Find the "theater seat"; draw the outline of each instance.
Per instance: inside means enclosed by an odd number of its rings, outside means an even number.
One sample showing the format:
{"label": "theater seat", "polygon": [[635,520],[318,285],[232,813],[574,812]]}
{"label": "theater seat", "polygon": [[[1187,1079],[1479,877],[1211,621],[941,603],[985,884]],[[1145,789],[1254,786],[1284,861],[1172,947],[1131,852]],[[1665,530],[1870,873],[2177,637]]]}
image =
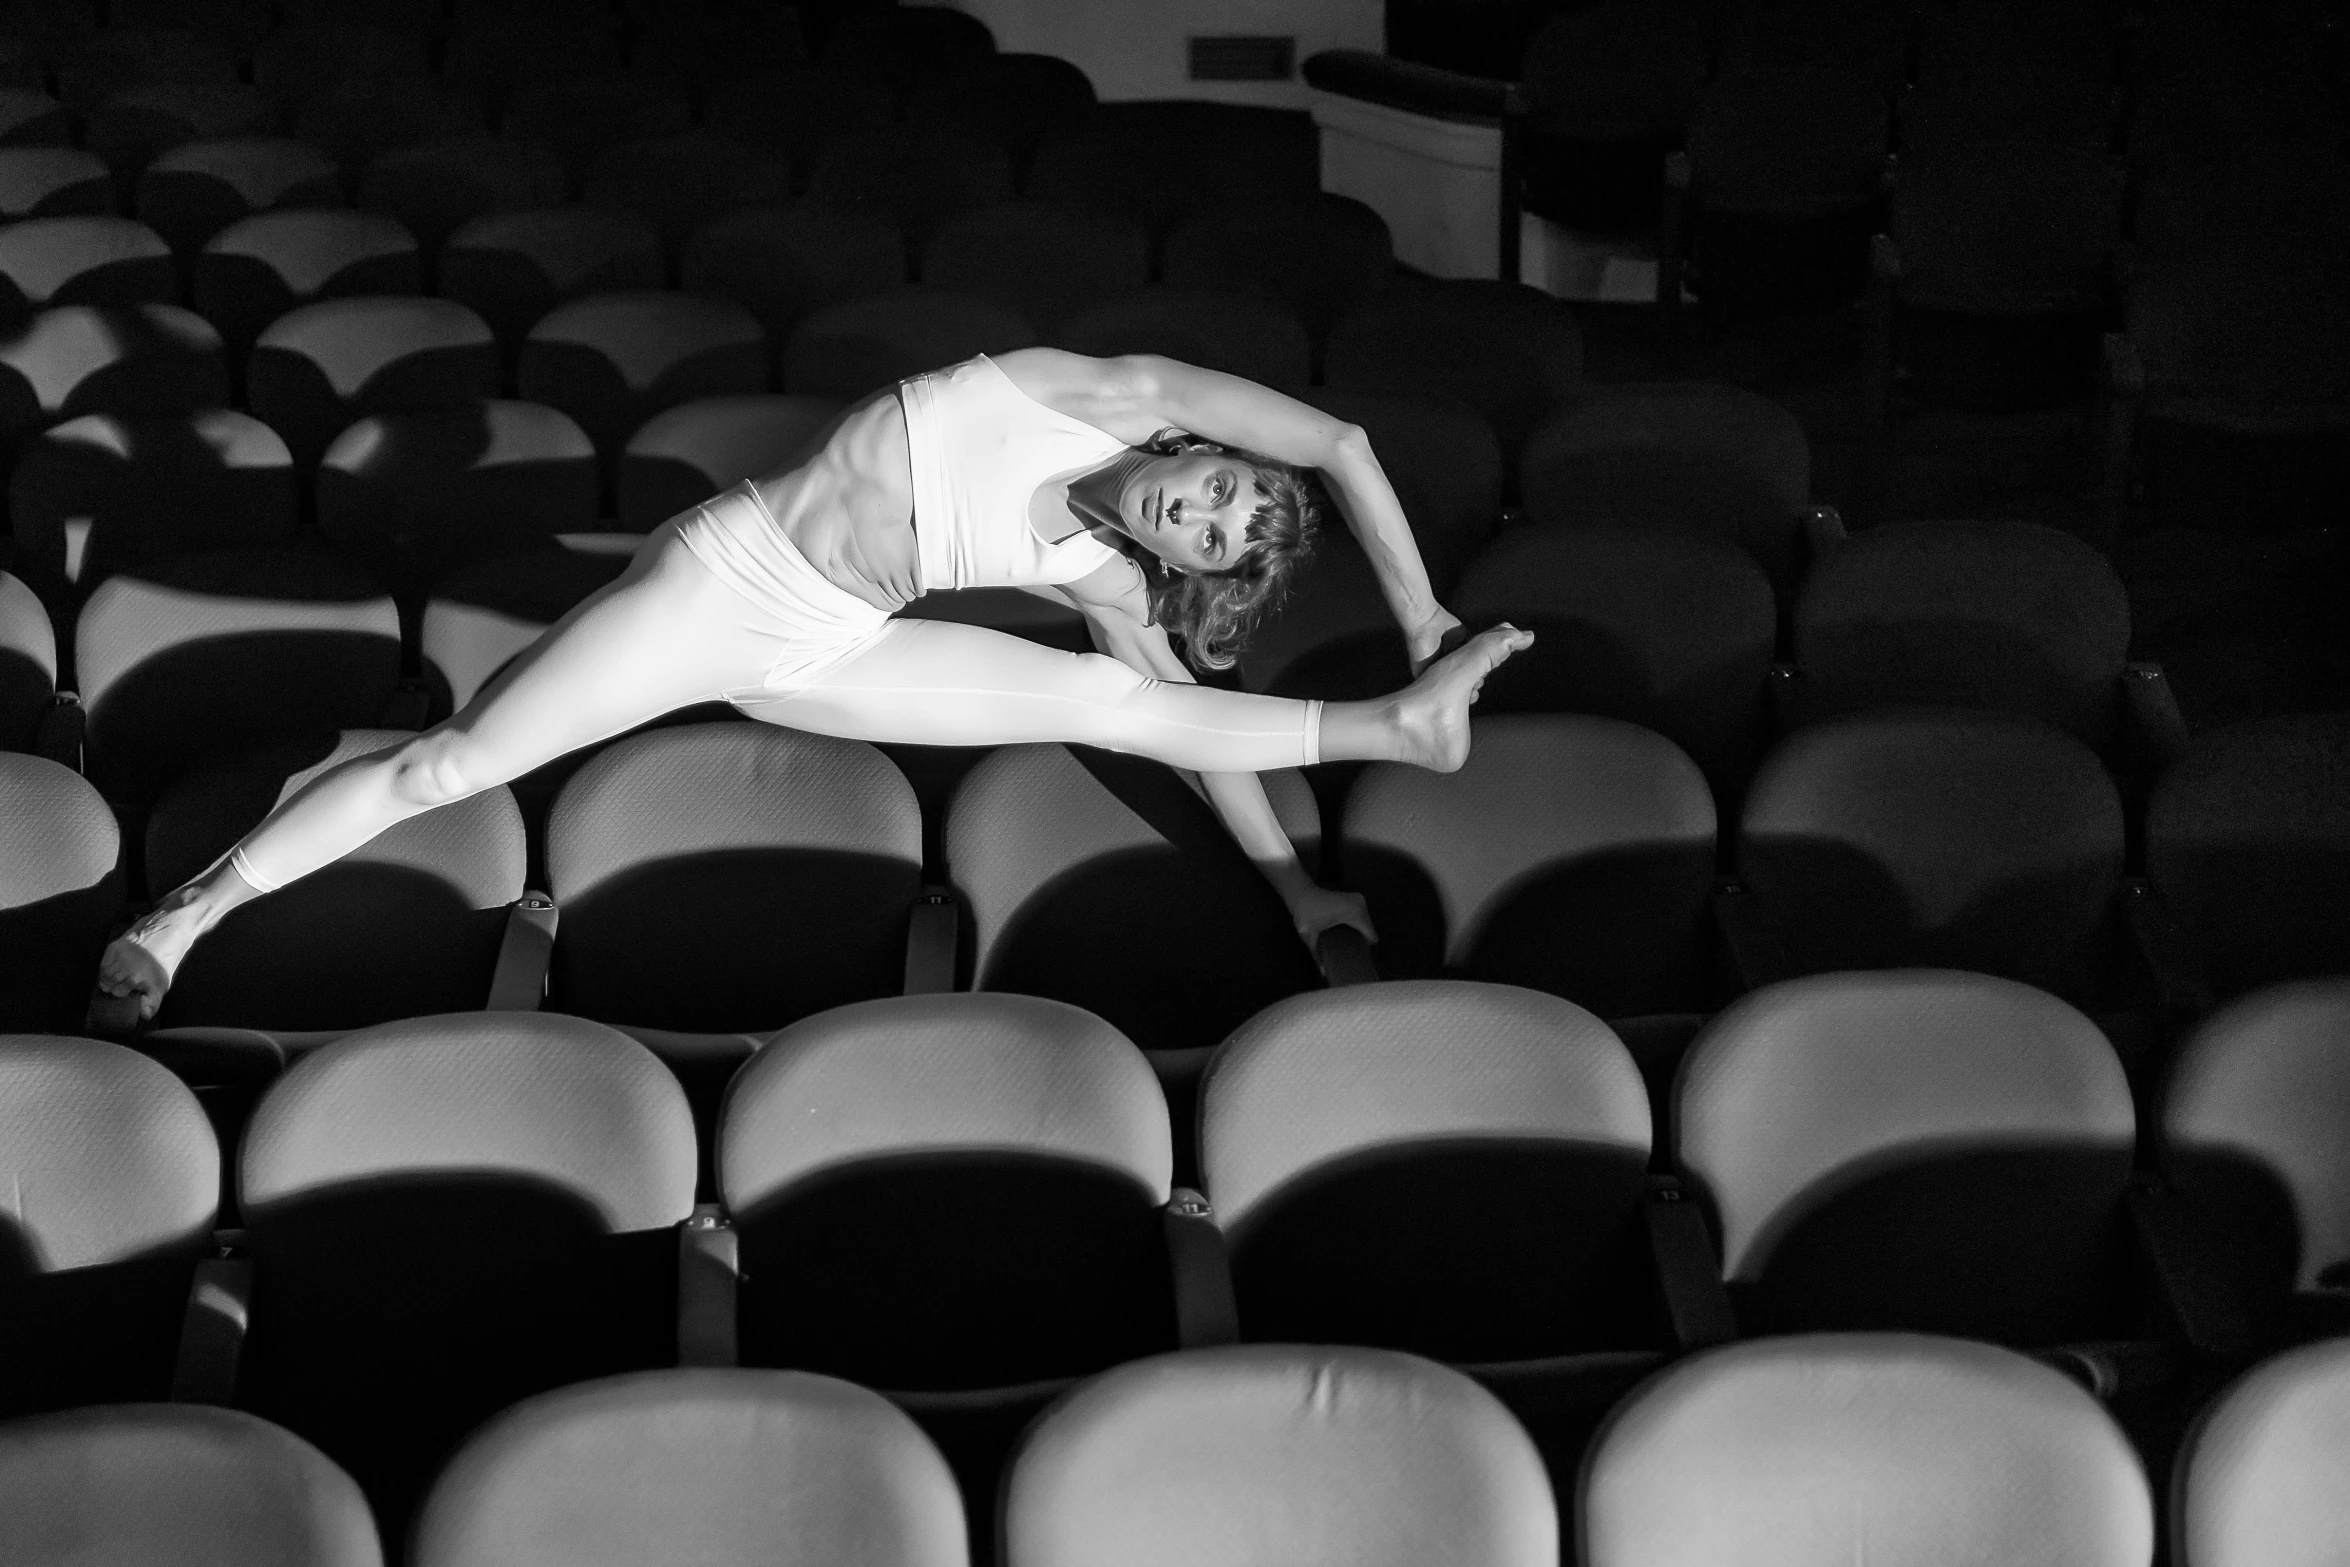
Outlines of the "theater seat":
{"label": "theater seat", "polygon": [[87,413],[190,412],[230,402],[229,366],[219,333],[195,313],[173,305],[148,304],[116,307],[68,305],[42,311],[0,340],[0,443],[12,445],[46,424]]}
{"label": "theater seat", "polygon": [[1259,1562],[1448,1563],[1464,1567],[1553,1567],[1560,1559],[1558,1511],[1532,1443],[1498,1402],[1464,1376],[1417,1357],[1372,1349],[1250,1345],[1155,1357],[1107,1372],[1073,1392],[1029,1432],[1006,1483],[1002,1540],[1003,1567],[1088,1567],[1111,1560],[1133,1567],[1244,1567]]}
{"label": "theater seat", "polygon": [[423,611],[421,642],[425,678],[433,693],[434,712],[454,711],[473,699],[487,682],[570,608],[616,578],[629,565],[629,557],[557,548],[541,548],[469,561],[435,583]]}
{"label": "theater seat", "polygon": [[316,480],[317,528],[403,597],[420,596],[433,581],[465,561],[551,544],[558,535],[594,530],[600,513],[595,452],[584,432],[560,411],[531,402],[487,399],[460,406],[369,414],[340,433],[320,459]]}
{"label": "theater seat", "polygon": [[0,147],[0,217],[9,220],[66,215],[112,214],[118,208],[111,175],[103,162],[84,150],[64,147]]}
{"label": "theater seat", "polygon": [[85,143],[108,163],[122,180],[134,180],[157,156],[170,148],[193,141],[269,135],[278,129],[277,106],[267,94],[241,81],[195,83],[152,83],[129,87],[99,104],[86,120]]}
{"label": "theater seat", "polygon": [[643,423],[627,439],[617,473],[617,514],[620,527],[645,532],[737,483],[785,468],[845,406],[833,397],[758,393],[697,399],[663,411]]}
{"label": "theater seat", "polygon": [[1691,1046],[1676,1087],[1675,1154],[1691,1185],[1713,1205],[1723,1267],[1742,1326],[1751,1334],[1890,1329],[1958,1334],[2031,1349],[2127,1337],[2134,1328],[2131,1245],[2124,1213],[2136,1125],[2130,1089],[2112,1045],[2088,1018],[2051,995],[2011,981],[1948,969],[1820,975],[1756,990],[1712,1019]]}
{"label": "theater seat", "polygon": [[2335,1339],[2267,1360],[2230,1387],[2201,1414],[2179,1455],[2172,1512],[2171,1559],[2183,1567],[2317,1567],[2329,1560],[2350,1524],[2336,1479],[2346,1456],[2343,1434],[2346,1409],[2350,1409],[2350,1341]]}
{"label": "theater seat", "polygon": [[1535,632],[1535,646],[1515,656],[1488,681],[1476,709],[1486,715],[1527,712],[1592,714],[1637,724],[1666,736],[1698,762],[1719,797],[1736,800],[1763,753],[1770,718],[1769,693],[1777,616],[1770,584],[1752,555],[1730,541],[1688,530],[1593,523],[1508,529],[1496,536],[1465,568],[1450,605],[1473,627],[1504,621]]}
{"label": "theater seat", "polygon": [[669,1363],[675,1352],[677,1228],[691,1213],[694,1161],[692,1122],[674,1080],[646,1050],[610,1029],[574,1017],[506,1012],[456,1014],[392,1023],[346,1036],[299,1061],[263,1095],[243,1138],[237,1185],[255,1277],[241,1402],[310,1439],[359,1479],[395,1548],[434,1469],[456,1441],[499,1408],[561,1384]]}
{"label": "theater seat", "polygon": [[501,136],[546,147],[559,154],[574,185],[582,180],[605,146],[686,130],[694,118],[692,102],[683,91],[654,81],[608,76],[545,81],[525,87],[517,93],[499,122]]}
{"label": "theater seat", "polygon": [[520,350],[516,382],[521,395],[564,411],[588,434],[611,471],[629,437],[651,417],[678,404],[705,397],[759,393],[769,387],[769,350],[761,328],[749,311],[730,300],[649,289],[593,294],[556,307],[532,327]]}
{"label": "theater seat", "polygon": [[1048,333],[1082,310],[1147,285],[1151,275],[1150,235],[1131,217],[1086,207],[1034,201],[1009,201],[947,218],[933,229],[920,255],[920,274],[925,284],[982,295],[1010,307]]}
{"label": "theater seat", "polygon": [[1474,719],[1468,764],[1449,775],[1389,762],[1372,764],[1347,792],[1336,859],[1342,884],[1367,895],[1380,936],[1377,960],[1387,978],[1453,976],[1548,991],[1608,1017],[1709,1010],[1710,903],[1716,860],[1715,808],[1701,772],[1663,736],[1609,718],[1528,714]]}
{"label": "theater seat", "polygon": [[[56,1035],[0,1033],[0,1157],[11,1177],[11,1200],[0,1238],[0,1415],[169,1396],[198,1258],[210,1241],[219,1191],[220,1157],[214,1133],[194,1095],[164,1068],[122,1046]],[[29,1497],[21,1493],[0,1502],[21,1545]],[[0,1498],[9,1498],[8,1459],[0,1456]]]}
{"label": "theater seat", "polygon": [[1144,1057],[1110,1025],[1074,1007],[1038,998],[958,994],[880,999],[817,1013],[776,1034],[735,1076],[719,1130],[718,1189],[740,1249],[739,1346],[744,1363],[819,1370],[890,1390],[944,1448],[979,1510],[991,1501],[1003,1452],[1020,1426],[1073,1378],[1179,1344],[1170,1133],[1166,1104]]}
{"label": "theater seat", "polygon": [[299,208],[258,213],[229,224],[209,239],[193,262],[190,293],[195,305],[240,353],[246,352],[270,324],[293,309],[326,298],[420,294],[424,282],[417,239],[398,221],[382,214],[334,208]]}
{"label": "theater seat", "polygon": [[569,181],[560,157],[543,147],[471,133],[420,142],[380,153],[369,162],[357,185],[358,205],[395,216],[427,248],[436,249],[468,221],[489,214],[558,205],[569,195]]}
{"label": "theater seat", "polygon": [[0,229],[0,296],[14,312],[38,311],[53,305],[129,306],[170,304],[177,296],[177,280],[168,247],[159,235],[134,219],[106,214],[26,218]]}
{"label": "theater seat", "polygon": [[[55,699],[58,668],[56,636],[48,612],[33,590],[17,577],[0,572],[0,751],[40,752],[41,733]],[[78,762],[78,743],[70,760]]]}
{"label": "theater seat", "polygon": [[625,1567],[691,1552],[708,1561],[755,1561],[789,1567],[866,1561],[896,1567],[968,1567],[964,1518],[951,1476],[927,1438],[883,1396],[829,1377],[786,1371],[683,1369],[639,1373],[548,1393],[505,1412],[467,1442],[437,1480],[418,1525],[415,1567]]}
{"label": "theater seat", "polygon": [[1476,1376],[1522,1416],[1561,1484],[1569,1482],[1592,1427],[1615,1399],[1658,1364],[1666,1347],[1646,1235],[1652,1112],[1637,1065],[1615,1033],[1582,1007],[1513,986],[1419,979],[1292,996],[1249,1019],[1212,1057],[1202,1086],[1199,1134],[1204,1188],[1229,1246],[1240,1336],[1248,1342],[1360,1343],[1443,1358]]}
{"label": "theater seat", "polygon": [[28,569],[62,605],[75,605],[98,583],[119,570],[136,570],[163,556],[193,550],[281,545],[290,542],[299,518],[299,493],[290,455],[277,435],[259,421],[228,408],[181,415],[86,415],[52,427],[24,448],[9,481],[9,504],[14,531]]}
{"label": "theater seat", "polygon": [[75,636],[80,692],[89,717],[87,756],[91,777],[115,798],[137,807],[153,799],[173,776],[217,755],[316,729],[364,728],[380,722],[400,677],[400,639],[395,604],[366,572],[328,553],[238,549],[174,556],[103,582],[81,609]]}
{"label": "theater seat", "polygon": [[625,143],[605,150],[585,183],[582,198],[592,205],[630,208],[651,223],[673,255],[696,229],[733,211],[789,203],[793,188],[789,160],[706,130],[692,130]]}
{"label": "theater seat", "polygon": [[550,885],[562,917],[550,973],[549,1006],[632,1028],[680,1072],[701,1111],[712,1115],[728,1075],[764,1033],[825,1008],[902,991],[909,978],[909,930],[922,890],[921,818],[912,789],[880,751],[861,743],[748,723],[703,723],[652,730],[608,746],[570,778],[550,812],[547,830]]}
{"label": "theater seat", "polygon": [[2350,801],[2340,783],[2350,759],[2350,714],[2281,715],[2228,726],[2197,737],[2185,755],[2158,780],[2147,807],[2144,852],[2147,875],[2165,908],[2182,928],[2200,983],[2222,999],[2273,981],[2350,971]]}
{"label": "theater seat", "polygon": [[564,206],[490,214],[473,219],[451,235],[437,258],[437,292],[480,313],[511,354],[531,327],[559,303],[606,290],[659,288],[665,273],[659,236],[633,213],[585,206]]}
{"label": "theater seat", "polygon": [[21,1544],[64,1539],[83,1560],[126,1563],[171,1561],[193,1567],[382,1567],[384,1557],[364,1498],[349,1477],[307,1443],[266,1422],[232,1410],[181,1405],[140,1404],[80,1409],[0,1427],[0,1504]]}
{"label": "theater seat", "polygon": [[1323,379],[1332,386],[1415,395],[1443,394],[1470,403],[1491,423],[1512,463],[1547,407],[1577,390],[1582,378],[1582,340],[1573,315],[1562,302],[1522,284],[1457,279],[1401,283],[1369,296],[1332,327],[1323,357]]}
{"label": "theater seat", "polygon": [[[1438,395],[1393,395],[1330,387],[1292,389],[1294,394],[1325,413],[1362,427],[1410,522],[1414,540],[1439,596],[1449,599],[1463,568],[1501,523],[1505,475],[1500,446],[1490,426],[1468,403]],[[1328,533],[1334,537],[1347,533],[1342,518],[1327,517]],[[1311,570],[1301,591],[1311,590]]]}
{"label": "theater seat", "polygon": [[705,102],[705,119],[710,129],[775,161],[783,178],[777,200],[784,200],[805,178],[825,142],[855,131],[886,128],[897,119],[899,92],[889,82],[868,74],[799,62],[772,62],[710,85]]}
{"label": "theater seat", "polygon": [[952,290],[914,287],[862,295],[811,312],[796,325],[783,348],[780,385],[787,392],[856,399],[907,377],[952,364],[981,353],[998,354],[1037,344],[1037,333],[1026,319],[998,304]]}
{"label": "theater seat", "polygon": [[395,410],[460,406],[497,394],[499,357],[490,329],[476,314],[453,301],[384,295],[324,300],[294,309],[271,323],[255,342],[246,370],[248,407],[285,437],[298,465],[311,469],[341,430],[365,414]]}
{"label": "theater seat", "polygon": [[1373,209],[1349,197],[1320,192],[1310,197],[1245,202],[1202,208],[1178,224],[1165,238],[1160,274],[1174,286],[1257,292],[1280,301],[1304,322],[1318,347],[1338,320],[1393,278],[1394,252],[1387,224]]}
{"label": "theater seat", "polygon": [[223,229],[260,211],[341,204],[341,171],[330,157],[310,144],[290,138],[254,137],[187,142],[159,153],[140,174],[135,190],[135,215],[164,237],[177,255],[190,255]]}
{"label": "theater seat", "polygon": [[2350,1329],[2350,1306],[2339,1287],[2350,1265],[2350,1077],[2342,1045],[2350,1030],[2350,978],[2290,981],[2254,991],[2203,1019],[2177,1048],[2162,1097],[2157,1160],[2168,1185],[2196,1215],[2212,1271],[2245,1313],[2253,1345],[2293,1343]]}
{"label": "theater seat", "polygon": [[1906,1334],[1838,1334],[1769,1340],[1721,1349],[1670,1368],[1624,1406],[1593,1452],[1580,1489],[1578,1560],[1592,1567],[1781,1567],[1854,1559],[1891,1567],[1956,1560],[2065,1562],[2080,1567],[2145,1567],[2153,1558],[2155,1523],[2147,1478],[2122,1433],[2089,1395],[2054,1370],[1994,1346]]}
{"label": "theater seat", "polygon": [[765,332],[780,376],[784,344],[802,319],[823,308],[862,295],[901,289],[912,278],[904,238],[893,221],[880,215],[801,205],[792,207],[758,206],[721,215],[695,228],[684,240],[679,265],[680,285],[689,291],[733,300],[753,312]]}
{"label": "theater seat", "polygon": [[292,111],[318,95],[346,82],[429,77],[428,35],[422,31],[388,25],[381,21],[340,16],[332,20],[287,21],[255,42],[251,57],[253,81]]}
{"label": "theater seat", "polygon": [[379,75],[370,70],[351,74],[309,95],[294,115],[294,133],[338,161],[348,181],[357,182],[378,156],[451,138],[481,135],[485,124],[477,96],[423,73]]}
{"label": "theater seat", "polygon": [[1734,955],[1749,984],[1825,970],[1930,965],[1974,969],[2045,986],[2093,1005],[2129,1004],[2141,988],[2124,958],[2117,921],[2124,854],[2123,812],[2114,781],[2082,742],[2029,718],[1952,709],[1892,709],[1822,722],[1795,732],[1767,758],[1746,798],[1733,853],[1743,890],[1720,905]]}
{"label": "theater seat", "polygon": [[12,957],[0,977],[0,1027],[18,1031],[66,1031],[74,1028],[95,978],[97,956],[122,905],[124,890],[120,830],[97,792],[68,767],[42,757],[0,751],[0,798],[8,807],[0,816],[0,940]]}
{"label": "theater seat", "polygon": [[[396,824],[330,865],[233,912],[188,954],[154,1022],[160,1030],[193,1026],[271,1034],[354,1029],[399,1018],[499,1004],[491,990],[512,906],[524,893],[526,853],[522,818],[509,791],[498,787]],[[182,778],[158,801],[145,826],[144,864],[148,885],[157,896],[203,872],[286,799],[330,767],[404,743],[407,731],[360,729],[313,735],[222,759]],[[290,1048],[263,1038],[220,1040],[205,1051],[252,1058],[247,1079],[273,1074]],[[194,1059],[197,1040],[168,1047],[159,1041],[151,1047],[174,1066]]]}

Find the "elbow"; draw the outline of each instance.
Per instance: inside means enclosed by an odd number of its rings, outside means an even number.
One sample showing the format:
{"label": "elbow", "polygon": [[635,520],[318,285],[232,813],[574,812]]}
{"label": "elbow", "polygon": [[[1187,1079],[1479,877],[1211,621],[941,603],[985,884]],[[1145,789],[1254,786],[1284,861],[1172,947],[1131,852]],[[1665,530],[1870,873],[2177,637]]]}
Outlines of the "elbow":
{"label": "elbow", "polygon": [[1340,423],[1333,433],[1330,451],[1326,460],[1318,465],[1328,469],[1337,469],[1351,464],[1369,460],[1371,456],[1371,444],[1367,433],[1361,426],[1350,423]]}

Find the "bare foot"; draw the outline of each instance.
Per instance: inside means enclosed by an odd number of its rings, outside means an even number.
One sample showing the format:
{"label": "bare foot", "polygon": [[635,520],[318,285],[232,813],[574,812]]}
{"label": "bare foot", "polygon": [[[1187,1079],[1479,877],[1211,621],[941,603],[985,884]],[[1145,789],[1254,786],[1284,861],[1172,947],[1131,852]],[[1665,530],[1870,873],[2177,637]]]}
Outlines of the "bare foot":
{"label": "bare foot", "polygon": [[1413,684],[1393,698],[1395,724],[1402,743],[1397,759],[1441,772],[1457,771],[1465,762],[1469,751],[1469,713],[1487,676],[1506,659],[1534,643],[1534,634],[1505,624],[1483,632],[1425,670]]}
{"label": "bare foot", "polygon": [[180,888],[108,945],[98,967],[97,990],[104,995],[135,1000],[140,1023],[152,1019],[189,948],[209,927],[193,886]]}

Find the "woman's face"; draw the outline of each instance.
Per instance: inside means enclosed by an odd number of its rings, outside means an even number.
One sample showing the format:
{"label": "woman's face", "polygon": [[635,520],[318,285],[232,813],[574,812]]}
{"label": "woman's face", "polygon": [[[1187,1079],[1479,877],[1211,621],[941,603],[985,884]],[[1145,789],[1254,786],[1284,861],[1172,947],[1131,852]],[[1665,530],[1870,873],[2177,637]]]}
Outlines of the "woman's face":
{"label": "woman's face", "polygon": [[1134,540],[1176,569],[1194,573],[1219,573],[1230,570],[1247,550],[1246,528],[1261,499],[1256,493],[1254,468],[1222,453],[1203,452],[1184,455],[1154,457],[1136,466],[1120,488],[1115,506],[1121,527]]}

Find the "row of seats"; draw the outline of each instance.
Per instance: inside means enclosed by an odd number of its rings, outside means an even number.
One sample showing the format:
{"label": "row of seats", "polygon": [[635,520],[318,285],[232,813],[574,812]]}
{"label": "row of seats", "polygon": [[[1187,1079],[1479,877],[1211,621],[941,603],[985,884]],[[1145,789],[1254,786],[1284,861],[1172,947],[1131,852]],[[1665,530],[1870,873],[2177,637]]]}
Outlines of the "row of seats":
{"label": "row of seats", "polygon": [[[1143,1360],[1092,1379],[1035,1423],[1007,1480],[1001,1537],[977,1552],[1008,1567],[1072,1567],[1105,1561],[1227,1567],[1273,1559],[1555,1567],[1567,1552],[1593,1567],[1688,1567],[1723,1562],[1970,1558],[2145,1567],[2160,1533],[2145,1474],[2095,1404],[2044,1367],[1981,1345],[1908,1335],[1836,1335],[1726,1349],[1679,1366],[1629,1399],[1580,1483],[1579,1527],[1563,1542],[1551,1485],[1505,1410],[1464,1378],[1409,1356],[1317,1347],[1204,1350]],[[709,1561],[857,1561],[879,1567],[968,1567],[965,1509],[937,1450],[887,1398],[809,1373],[674,1369],[603,1380],[539,1396],[501,1414],[467,1442],[438,1478],[416,1528],[416,1567],[618,1567],[693,1550]],[[86,1410],[0,1427],[0,1501],[36,1540],[69,1536],[121,1560],[255,1561],[262,1546],[287,1567],[377,1567],[385,1559],[356,1488],[315,1449],[279,1427],[225,1410],[153,1405]],[[2342,1530],[2339,1427],[2350,1404],[2350,1355],[2337,1343],[2278,1357],[2228,1389],[2182,1459],[2168,1558],[2184,1567],[2316,1567]]]}
{"label": "row of seats", "polygon": [[198,1099],[155,1060],[97,1041],[18,1035],[0,1044],[0,1086],[20,1193],[8,1283],[15,1410],[163,1394],[242,1404],[320,1443],[396,1519],[453,1440],[512,1400],[584,1377],[671,1363],[795,1366],[891,1389],[983,1493],[1021,1423],[1076,1377],[1182,1344],[1341,1341],[1458,1362],[1517,1409],[1557,1472],[1570,1474],[1606,1408],[1664,1359],[1735,1337],[1833,1331],[1948,1332],[2039,1353],[2109,1394],[2173,1382],[2180,1349],[2228,1363],[2342,1328],[2333,1280],[2350,1234],[2350,1193],[2333,1152],[2350,1122],[2350,1083],[2334,1058],[2350,1002],[2341,980],[2266,991],[2210,1019],[2184,1047],[2146,1135],[2111,1047],[2087,1017],[2026,986],[1956,971],[1908,970],[1796,981],[1755,992],[1707,1025],[1680,1071],[1665,1145],[1627,1045],[1588,1011],[1519,988],[1437,980],[1350,987],[1278,1003],[1244,1025],[1210,1060],[1198,1114],[1199,1193],[1177,1187],[1169,1117],[1150,1063],[1114,1027],[1068,1004],[1012,995],[911,996],[834,1008],[772,1035],[736,1074],[714,1133],[715,1204],[695,1205],[696,1132],[684,1093],[651,1052],[619,1031],[563,1014],[461,1013],[364,1029],[310,1051],[264,1092],[243,1130],[230,1188],[241,1228],[214,1250],[221,1159]]}

